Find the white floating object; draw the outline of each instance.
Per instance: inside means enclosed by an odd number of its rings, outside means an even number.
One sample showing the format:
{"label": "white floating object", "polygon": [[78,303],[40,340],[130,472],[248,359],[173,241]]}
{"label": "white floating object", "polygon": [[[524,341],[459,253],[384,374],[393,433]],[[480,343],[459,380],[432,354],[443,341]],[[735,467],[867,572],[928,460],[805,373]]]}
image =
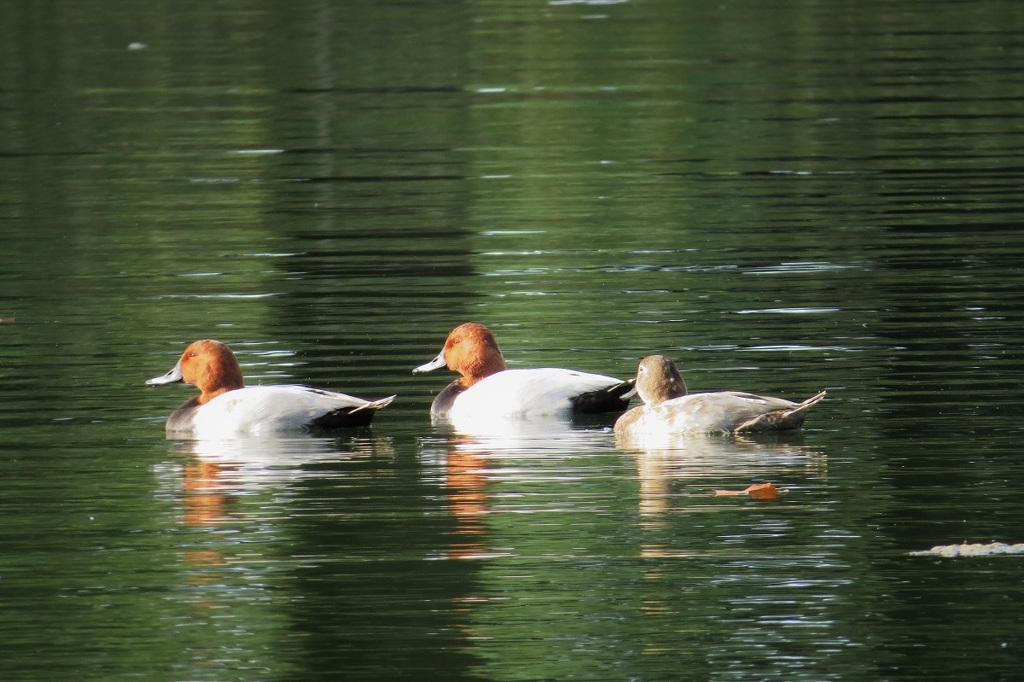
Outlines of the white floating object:
{"label": "white floating object", "polygon": [[995,542],[991,543],[966,543],[955,545],[944,545],[936,546],[928,550],[909,552],[913,556],[935,556],[948,557],[971,556],[988,556],[1006,554],[1024,554],[1024,543],[1012,544]]}

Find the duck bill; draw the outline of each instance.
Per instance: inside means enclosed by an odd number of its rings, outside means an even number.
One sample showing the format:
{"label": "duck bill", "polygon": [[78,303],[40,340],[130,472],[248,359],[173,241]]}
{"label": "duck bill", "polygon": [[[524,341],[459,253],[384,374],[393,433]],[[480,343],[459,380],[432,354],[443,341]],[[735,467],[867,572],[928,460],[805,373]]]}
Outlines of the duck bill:
{"label": "duck bill", "polygon": [[180,367],[180,359],[179,362],[169,371],[164,375],[152,378],[146,381],[145,384],[151,386],[169,384],[183,381],[183,378]]}
{"label": "duck bill", "polygon": [[429,362],[412,369],[413,374],[419,373],[423,373],[432,371],[447,365],[443,348],[439,355]]}

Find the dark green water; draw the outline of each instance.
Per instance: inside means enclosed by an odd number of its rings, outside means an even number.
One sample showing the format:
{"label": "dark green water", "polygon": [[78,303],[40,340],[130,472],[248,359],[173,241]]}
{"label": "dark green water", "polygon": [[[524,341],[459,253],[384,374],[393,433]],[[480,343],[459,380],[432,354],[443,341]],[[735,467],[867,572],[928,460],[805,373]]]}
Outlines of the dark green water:
{"label": "dark green water", "polygon": [[[1024,164],[1024,6],[1017,2],[543,2],[104,2],[2,3],[0,19],[0,680],[1012,680],[1024,665],[1024,566],[1019,556],[936,559],[909,552],[959,542],[1024,542],[1021,378],[1024,374]],[[511,366],[563,366],[627,377],[649,352],[673,355],[693,389],[742,389],[796,399],[829,389],[801,434],[781,439],[702,439],[672,450],[623,451],[600,422],[541,436],[468,439],[430,425],[429,401],[451,378],[409,372],[436,354],[449,329],[471,319],[493,328]],[[304,383],[368,397],[400,394],[369,430],[341,437],[188,444],[164,441],[163,420],[192,390],[142,385],[171,366],[187,342],[208,336],[233,345],[251,383]],[[712,495],[765,480],[787,491],[773,502]]]}

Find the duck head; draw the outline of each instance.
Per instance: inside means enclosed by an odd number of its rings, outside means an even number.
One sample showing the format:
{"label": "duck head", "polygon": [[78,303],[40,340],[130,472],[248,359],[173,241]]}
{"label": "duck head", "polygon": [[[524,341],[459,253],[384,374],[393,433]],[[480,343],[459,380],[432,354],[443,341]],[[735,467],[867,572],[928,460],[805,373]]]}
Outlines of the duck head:
{"label": "duck head", "polygon": [[506,365],[493,333],[485,326],[478,323],[464,323],[450,332],[440,353],[431,361],[413,369],[413,373],[428,372],[445,366],[449,369],[462,375],[460,383],[466,388],[491,375],[506,369]]}
{"label": "duck head", "polygon": [[686,385],[674,362],[668,357],[661,355],[651,355],[642,359],[638,367],[636,386],[636,392],[646,405],[655,405],[670,399],[681,397],[687,394]]}
{"label": "duck head", "polygon": [[203,404],[228,391],[244,387],[242,371],[235,355],[227,345],[216,340],[205,339],[194,342],[187,347],[174,367],[164,375],[147,380],[145,385],[159,385],[180,382],[193,385],[200,389],[199,403]]}

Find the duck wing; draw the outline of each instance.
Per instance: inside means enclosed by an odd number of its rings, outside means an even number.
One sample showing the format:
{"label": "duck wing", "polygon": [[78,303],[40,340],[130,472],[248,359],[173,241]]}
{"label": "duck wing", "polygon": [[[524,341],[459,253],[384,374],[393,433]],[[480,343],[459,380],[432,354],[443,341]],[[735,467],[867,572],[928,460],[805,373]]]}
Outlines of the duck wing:
{"label": "duck wing", "polygon": [[761,400],[778,401],[789,404],[760,414],[740,424],[733,429],[734,433],[787,430],[799,428],[805,420],[807,411],[810,407],[824,399],[827,391],[823,391],[799,403],[794,403],[780,399],[763,399]]}

